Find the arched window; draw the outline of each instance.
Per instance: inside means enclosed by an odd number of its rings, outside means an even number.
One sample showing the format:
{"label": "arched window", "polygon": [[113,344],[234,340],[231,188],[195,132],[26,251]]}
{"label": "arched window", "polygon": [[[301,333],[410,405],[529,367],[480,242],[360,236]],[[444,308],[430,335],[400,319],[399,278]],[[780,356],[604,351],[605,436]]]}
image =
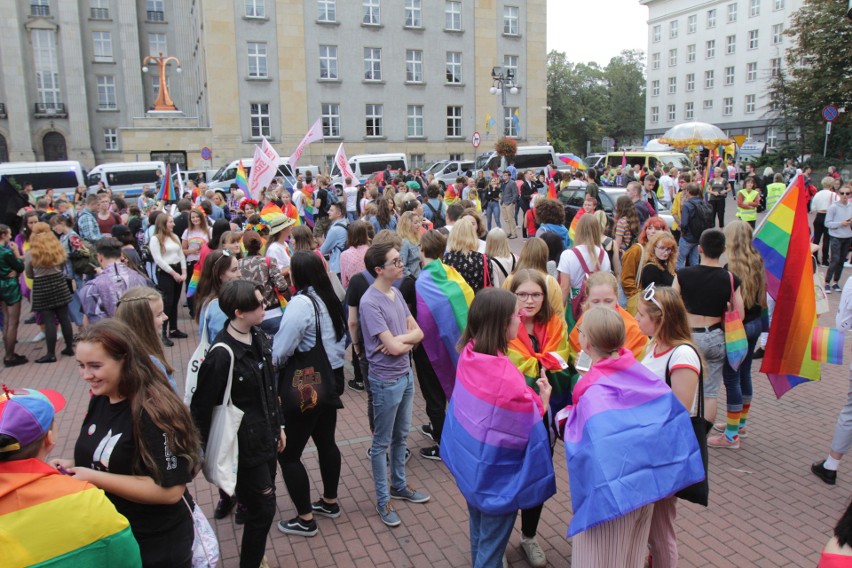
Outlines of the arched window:
{"label": "arched window", "polygon": [[58,132],[48,132],[43,139],[44,161],[60,161],[67,160],[67,148],[64,136]]}

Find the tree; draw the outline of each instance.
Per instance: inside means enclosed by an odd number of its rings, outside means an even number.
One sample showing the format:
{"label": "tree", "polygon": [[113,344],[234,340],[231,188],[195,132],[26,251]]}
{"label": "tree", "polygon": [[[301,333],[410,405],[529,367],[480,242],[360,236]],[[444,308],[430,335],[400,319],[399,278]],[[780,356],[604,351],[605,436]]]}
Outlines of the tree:
{"label": "tree", "polygon": [[605,134],[624,144],[632,140],[642,140],[645,123],[645,91],[646,84],[644,71],[645,67],[644,51],[639,50],[626,50],[616,57],[612,58],[604,71],[609,101],[609,115]]}

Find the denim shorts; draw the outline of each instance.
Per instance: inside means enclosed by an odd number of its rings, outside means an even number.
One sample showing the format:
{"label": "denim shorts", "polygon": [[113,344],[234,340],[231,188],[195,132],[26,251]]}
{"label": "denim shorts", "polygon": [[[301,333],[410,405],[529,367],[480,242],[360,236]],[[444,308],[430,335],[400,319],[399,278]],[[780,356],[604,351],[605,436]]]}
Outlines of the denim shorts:
{"label": "denim shorts", "polygon": [[709,331],[693,331],[692,336],[693,340],[700,350],[704,360],[705,368],[703,387],[705,399],[718,397],[723,380],[723,369],[726,358],[726,352],[724,330],[720,328]]}

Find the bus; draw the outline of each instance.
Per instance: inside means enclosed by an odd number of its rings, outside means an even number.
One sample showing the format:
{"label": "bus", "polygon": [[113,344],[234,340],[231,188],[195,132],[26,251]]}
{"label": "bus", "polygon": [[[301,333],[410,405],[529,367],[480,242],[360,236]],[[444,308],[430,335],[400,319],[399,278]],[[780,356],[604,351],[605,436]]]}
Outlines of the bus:
{"label": "bus", "polygon": [[152,161],[148,162],[117,162],[98,165],[89,172],[88,179],[88,194],[95,194],[99,188],[99,182],[101,182],[114,193],[122,193],[126,197],[132,197],[141,195],[144,186],[148,185],[151,190],[156,191],[160,176],[165,175],[166,167],[164,161]]}
{"label": "bus", "polygon": [[86,173],[79,161],[52,161],[48,162],[11,162],[0,164],[0,177],[8,180],[13,186],[22,188],[25,183],[33,184],[35,198],[42,196],[47,188],[52,188],[56,197],[64,193],[69,199],[73,199],[73,194],[76,188],[85,185]]}

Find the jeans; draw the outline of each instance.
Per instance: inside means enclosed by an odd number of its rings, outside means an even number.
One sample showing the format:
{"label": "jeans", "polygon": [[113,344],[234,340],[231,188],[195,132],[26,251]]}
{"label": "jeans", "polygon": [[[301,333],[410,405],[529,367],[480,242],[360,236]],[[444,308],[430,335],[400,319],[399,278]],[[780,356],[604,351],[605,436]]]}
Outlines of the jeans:
{"label": "jeans", "polygon": [[730,367],[726,356],[723,368],[723,377],[726,390],[727,412],[742,412],[743,404],[751,401],[753,392],[752,379],[752,366],[754,350],[762,330],[761,318],[744,323],[748,346],[746,357],[736,372]]}
{"label": "jeans", "polygon": [[714,399],[718,397],[723,378],[723,368],[727,359],[724,331],[720,328],[707,332],[692,332],[692,338],[696,345],[701,351],[705,361],[704,386],[703,390],[705,399]]}
{"label": "jeans", "polygon": [[839,414],[831,447],[831,450],[840,454],[847,454],[852,447],[852,377],[850,377],[850,382],[849,391],[845,405],[841,410]]}
{"label": "jeans", "polygon": [[841,277],[845,262],[852,244],[852,238],[839,238],[831,236],[830,239],[830,264],[825,277],[825,283],[827,284],[832,281],[835,283],[839,283]]}
{"label": "jeans", "polygon": [[830,237],[827,229],[824,224],[826,213],[817,213],[813,222],[813,235],[812,242],[815,244],[819,244],[822,238],[822,249],[820,262],[824,265],[828,265],[830,256],[829,251]]}
{"label": "jeans", "polygon": [[676,265],[676,269],[679,270],[687,266],[694,266],[699,264],[700,258],[699,259],[698,243],[689,243],[681,235],[678,245],[678,256]]}
{"label": "jeans", "polygon": [[355,211],[348,211],[347,210],[346,215],[348,222],[354,222],[357,218],[357,212]]}
{"label": "jeans", "polygon": [[504,515],[492,515],[480,511],[468,503],[471,547],[471,564],[473,568],[502,568],[502,558],[512,532],[517,512]]}
{"label": "jeans", "polygon": [[485,214],[487,221],[487,225],[489,232],[492,228],[492,221],[497,224],[495,225],[501,228],[500,213],[500,208],[498,203],[494,200],[487,201]]}
{"label": "jeans", "polygon": [[237,477],[236,494],[240,503],[246,507],[246,520],[243,533],[240,552],[240,568],[257,568],[260,564],[264,555],[268,534],[277,508],[275,490],[276,459],[272,458],[267,462],[251,467],[239,466]]}
{"label": "jeans", "polygon": [[442,432],[446,414],[447,399],[442,386],[421,343],[413,350],[413,358],[421,393],[425,401],[426,413],[432,426],[433,438],[436,443],[440,444]]}
{"label": "jeans", "polygon": [[369,377],[369,364],[363,351],[363,344],[359,347],[362,351],[362,355],[358,360],[358,364],[367,395],[367,407],[368,422],[371,435],[374,431],[374,413],[372,401],[372,392]]}
{"label": "jeans", "polygon": [[407,486],[405,467],[406,438],[410,428],[414,394],[413,373],[409,370],[407,374],[395,379],[383,380],[369,377],[374,415],[374,428],[371,450],[371,462],[378,507],[383,510],[390,498],[387,477],[386,451],[390,446],[391,488],[403,491]]}

